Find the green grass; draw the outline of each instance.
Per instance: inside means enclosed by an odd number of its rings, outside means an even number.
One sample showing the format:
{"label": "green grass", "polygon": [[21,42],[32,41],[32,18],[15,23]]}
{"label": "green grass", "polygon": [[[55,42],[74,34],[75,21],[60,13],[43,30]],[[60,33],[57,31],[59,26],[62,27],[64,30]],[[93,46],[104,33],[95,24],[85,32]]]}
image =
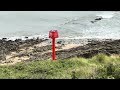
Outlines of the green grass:
{"label": "green grass", "polygon": [[16,65],[8,66],[0,66],[0,79],[116,79],[120,78],[120,57],[110,57],[103,54],[98,54],[98,55],[88,59],[82,58],[77,58],[77,57],[69,59],[62,60],[58,60],[53,62],[51,60],[41,61],[35,61],[24,63],[17,63]]}

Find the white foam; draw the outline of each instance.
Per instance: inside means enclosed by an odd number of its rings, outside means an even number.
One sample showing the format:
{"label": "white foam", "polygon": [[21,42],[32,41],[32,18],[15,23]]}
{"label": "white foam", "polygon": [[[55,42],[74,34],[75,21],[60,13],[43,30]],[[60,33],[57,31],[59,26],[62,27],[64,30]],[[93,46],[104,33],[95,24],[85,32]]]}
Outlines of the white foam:
{"label": "white foam", "polygon": [[[17,36],[7,37],[4,38],[8,38],[6,39],[9,40],[15,41],[17,39],[25,40],[30,39],[35,39],[39,38],[44,39],[48,39],[48,36],[46,35],[32,35],[34,36],[29,36],[27,37],[29,38],[25,38],[28,36]],[[5,37],[1,37],[0,38],[1,39]]]}
{"label": "white foam", "polygon": [[100,14],[95,15],[98,16],[99,16],[103,18],[112,18],[114,16],[114,12],[104,12]]}
{"label": "white foam", "polygon": [[[7,22],[8,21],[4,22],[5,20],[0,22],[0,24],[2,28],[2,24],[4,24],[6,28],[8,24],[8,26],[10,26],[8,30],[17,30],[19,31],[19,29],[23,31],[20,32],[16,32],[12,34],[5,34],[5,35],[0,33],[0,37],[4,37],[9,39],[7,40],[14,40],[19,39],[26,40],[27,38],[24,37],[28,36],[28,39],[38,38],[36,37],[43,38],[47,38],[48,40],[48,34],[49,30],[53,29],[57,29],[59,32],[59,39],[82,39],[91,38],[89,39],[96,38],[104,39],[107,38],[119,38],[120,40],[120,30],[119,32],[120,25],[119,20],[120,12],[114,16],[114,13],[116,12],[103,11],[101,12],[97,12],[97,14],[94,12],[90,12],[94,14],[85,14],[85,16],[78,13],[77,11],[75,15],[71,15],[73,14],[73,12],[68,14],[67,12],[62,14],[58,16],[53,16],[57,19],[54,19],[50,17],[44,16],[43,18],[43,15],[44,14],[36,16],[35,18],[33,14],[33,18],[28,17],[30,18],[23,17],[27,19],[24,20],[29,20],[29,24],[28,21],[25,23],[17,23],[12,25],[17,25],[17,27],[15,28],[10,29],[11,25]],[[107,19],[99,21],[100,22],[94,23],[94,24],[89,21],[93,20],[96,16],[102,16],[104,18],[110,18],[112,19]],[[5,29],[1,28],[1,29],[0,32],[2,29],[4,33]],[[35,35],[39,33],[39,34],[41,33],[41,35],[37,35]],[[67,37],[60,37],[62,36],[69,36]],[[6,37],[6,36],[10,36],[11,37]],[[37,17],[41,17],[40,19]],[[11,20],[15,21],[12,19],[11,19]],[[6,22],[8,23],[6,25]],[[42,35],[43,33],[45,35]],[[25,31],[27,32],[22,32]],[[33,33],[30,32],[32,31]],[[35,15],[37,15],[36,13]],[[34,24],[33,22],[34,20]],[[38,33],[36,33],[37,31]],[[75,24],[76,23],[78,24]],[[72,37],[69,37],[70,36]],[[78,36],[80,37],[77,37]]]}

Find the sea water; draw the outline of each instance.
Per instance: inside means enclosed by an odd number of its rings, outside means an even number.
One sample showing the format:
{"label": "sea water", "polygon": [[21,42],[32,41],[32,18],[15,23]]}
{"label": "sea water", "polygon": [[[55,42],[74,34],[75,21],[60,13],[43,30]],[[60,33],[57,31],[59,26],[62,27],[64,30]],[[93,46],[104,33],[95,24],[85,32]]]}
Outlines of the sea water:
{"label": "sea water", "polygon": [[[75,39],[90,38],[111,39],[120,39],[120,12],[118,11],[0,11],[0,38],[7,37],[5,38],[13,39],[20,38],[24,39],[25,36],[28,36],[29,38],[36,37],[48,37],[48,34],[50,30],[58,30],[59,34],[59,38],[63,38],[66,39],[71,38]],[[94,23],[91,23],[91,21],[93,21],[98,17],[102,17],[103,19]]]}

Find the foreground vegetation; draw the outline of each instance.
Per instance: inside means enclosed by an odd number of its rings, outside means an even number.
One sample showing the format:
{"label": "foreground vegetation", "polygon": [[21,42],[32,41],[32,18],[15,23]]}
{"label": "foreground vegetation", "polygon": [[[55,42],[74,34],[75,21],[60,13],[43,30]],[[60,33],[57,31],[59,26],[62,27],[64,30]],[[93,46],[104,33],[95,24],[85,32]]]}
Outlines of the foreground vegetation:
{"label": "foreground vegetation", "polygon": [[0,66],[0,79],[119,79],[120,77],[120,58],[119,56],[115,56],[111,57],[101,54],[98,54],[98,55],[88,59],[82,58],[77,58],[77,57],[69,59],[62,60],[58,60],[54,62],[50,61],[52,60],[40,61],[35,61],[24,63],[19,63],[15,65],[9,66]]}

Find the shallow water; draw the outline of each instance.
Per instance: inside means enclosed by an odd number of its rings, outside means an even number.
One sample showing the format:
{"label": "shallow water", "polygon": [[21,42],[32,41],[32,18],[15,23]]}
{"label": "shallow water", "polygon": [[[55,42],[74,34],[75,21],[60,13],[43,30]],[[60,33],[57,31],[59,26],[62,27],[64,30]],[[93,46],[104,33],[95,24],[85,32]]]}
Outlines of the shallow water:
{"label": "shallow water", "polygon": [[[45,36],[48,37],[48,32],[51,30],[56,29],[60,32],[59,33],[60,38],[69,38],[67,37],[76,38],[119,38],[120,40],[120,12],[110,11],[0,11],[0,37],[7,37],[18,38],[24,36],[37,36],[41,37]],[[90,23],[98,16],[102,16],[104,19],[95,23]]]}

